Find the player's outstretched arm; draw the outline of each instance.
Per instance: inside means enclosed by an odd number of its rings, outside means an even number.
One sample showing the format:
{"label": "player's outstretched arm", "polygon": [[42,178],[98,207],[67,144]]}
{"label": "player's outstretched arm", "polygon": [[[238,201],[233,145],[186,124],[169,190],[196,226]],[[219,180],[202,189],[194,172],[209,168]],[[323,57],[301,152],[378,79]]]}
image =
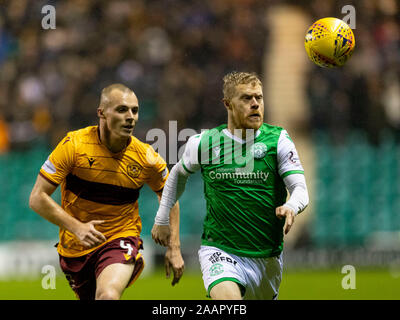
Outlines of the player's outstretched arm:
{"label": "player's outstretched arm", "polygon": [[68,230],[76,236],[87,249],[98,245],[107,240],[106,239],[103,234],[95,229],[95,225],[102,223],[103,221],[94,220],[87,223],[83,223],[66,213],[51,197],[51,196],[57,187],[53,185],[41,176],[39,174],[38,177],[31,193],[29,201],[29,205],[31,209],[47,220],[63,229]]}
{"label": "player's outstretched arm", "polygon": [[170,226],[170,212],[184,191],[185,187],[189,175],[183,168],[179,161],[171,170],[163,190],[158,211],[155,218],[155,222],[152,229],[152,237],[155,242],[159,244],[164,246],[168,246],[170,242],[171,233]]}
{"label": "player's outstretched arm", "polygon": [[189,175],[200,169],[200,166],[198,160],[198,151],[201,135],[195,135],[190,137],[186,145],[184,154],[180,160],[171,170],[163,190],[159,208],[157,212],[152,232],[152,236],[155,242],[162,245],[167,246],[169,242],[170,233],[169,226],[169,217],[170,211],[183,192]]}
{"label": "player's outstretched arm", "polygon": [[[168,233],[170,230],[170,235],[169,242],[167,246],[167,250],[165,256],[165,267],[166,275],[167,279],[170,278],[171,270],[173,274],[172,286],[178,283],[183,274],[184,268],[184,261],[182,257],[180,245],[179,228],[180,221],[179,217],[180,213],[179,208],[179,202],[177,201],[170,211],[170,226],[168,226]],[[154,225],[154,228],[162,228],[166,226],[162,226]],[[157,193],[160,202],[161,200],[161,193]]]}
{"label": "player's outstretched arm", "polygon": [[304,174],[291,174],[284,178],[284,182],[287,189],[289,190],[290,196],[289,200],[283,205],[277,208],[276,209],[276,216],[280,219],[285,218],[284,233],[287,234],[290,230],[294,222],[296,215],[304,210],[308,206],[309,200],[308,192],[306,184]]}

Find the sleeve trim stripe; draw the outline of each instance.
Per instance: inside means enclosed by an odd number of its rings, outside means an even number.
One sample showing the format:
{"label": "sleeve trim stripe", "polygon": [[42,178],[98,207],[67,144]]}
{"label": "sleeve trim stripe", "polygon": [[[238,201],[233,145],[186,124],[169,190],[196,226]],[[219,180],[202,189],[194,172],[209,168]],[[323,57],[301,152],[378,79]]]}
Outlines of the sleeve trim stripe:
{"label": "sleeve trim stripe", "polygon": [[207,291],[207,296],[210,297],[210,293],[212,288],[216,285],[224,281],[230,281],[234,282],[238,284],[241,292],[242,298],[244,295],[246,290],[244,286],[238,279],[231,277],[224,277],[219,279],[218,279],[211,283],[208,288]]}
{"label": "sleeve trim stripe", "polygon": [[41,176],[47,181],[53,185],[53,186],[58,187],[59,184],[58,184],[55,182],[51,180],[47,177],[41,172],[39,172],[40,177]]}
{"label": "sleeve trim stripe", "polygon": [[182,159],[181,162],[181,163],[183,167],[185,170],[186,171],[190,174],[194,174],[194,172],[190,171],[185,165]]}
{"label": "sleeve trim stripe", "polygon": [[289,175],[294,174],[304,174],[304,171],[300,170],[291,170],[293,171],[288,171],[282,174],[281,177],[282,178],[284,178]]}

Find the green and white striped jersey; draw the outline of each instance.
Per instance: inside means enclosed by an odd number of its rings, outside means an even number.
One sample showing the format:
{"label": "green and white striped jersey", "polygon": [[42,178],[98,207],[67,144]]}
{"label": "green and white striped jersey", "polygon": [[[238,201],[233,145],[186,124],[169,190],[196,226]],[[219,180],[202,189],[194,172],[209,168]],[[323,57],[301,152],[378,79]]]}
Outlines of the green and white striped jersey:
{"label": "green and white striped jersey", "polygon": [[270,125],[264,123],[254,135],[245,141],[230,133],[225,125],[203,132],[190,138],[180,161],[186,172],[193,173],[200,169],[204,183],[204,191],[207,210],[203,228],[202,245],[214,246],[235,255],[251,257],[270,257],[279,255],[283,248],[283,230],[284,221],[277,218],[275,214],[275,208],[284,204],[286,200],[287,194],[283,178],[291,174],[298,173],[305,174],[295,147],[288,134],[283,128]]}

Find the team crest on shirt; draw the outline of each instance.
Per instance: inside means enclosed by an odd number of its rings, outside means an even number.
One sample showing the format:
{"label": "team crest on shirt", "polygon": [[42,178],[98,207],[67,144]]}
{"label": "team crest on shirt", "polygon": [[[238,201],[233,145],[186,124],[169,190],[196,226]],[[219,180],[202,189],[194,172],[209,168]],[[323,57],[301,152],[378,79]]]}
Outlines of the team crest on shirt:
{"label": "team crest on shirt", "polygon": [[127,166],[127,171],[128,175],[132,178],[137,178],[140,174],[143,168],[136,164],[131,164]]}
{"label": "team crest on shirt", "polygon": [[260,159],[264,158],[267,153],[267,147],[264,143],[260,142],[258,142],[252,145],[250,151],[252,156],[256,159]]}
{"label": "team crest on shirt", "polygon": [[213,148],[213,151],[216,157],[219,157],[221,149],[219,146],[217,146]]}
{"label": "team crest on shirt", "polygon": [[225,271],[224,270],[223,265],[219,263],[214,263],[211,267],[209,271],[210,271],[210,276],[216,276],[220,274]]}

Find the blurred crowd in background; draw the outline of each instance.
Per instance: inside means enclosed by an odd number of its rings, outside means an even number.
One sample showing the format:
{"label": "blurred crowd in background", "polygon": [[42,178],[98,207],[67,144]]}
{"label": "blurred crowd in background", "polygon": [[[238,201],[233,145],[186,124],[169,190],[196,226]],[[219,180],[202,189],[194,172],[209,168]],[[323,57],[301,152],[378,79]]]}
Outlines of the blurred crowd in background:
{"label": "blurred crowd in background", "polygon": [[[339,143],[349,130],[358,129],[366,133],[372,143],[379,143],[379,133],[386,131],[400,133],[400,5],[396,0],[314,1],[244,0],[122,0],[110,1],[100,0],[40,1],[16,0],[0,1],[0,151],[28,148],[38,141],[54,146],[69,131],[97,123],[96,113],[101,89],[114,82],[121,82],[132,88],[138,96],[140,105],[140,123],[134,134],[143,139],[150,128],[168,129],[168,120],[177,120],[178,129],[191,128],[199,131],[225,122],[226,112],[221,102],[223,74],[235,70],[255,71],[262,76],[265,52],[268,48],[268,23],[266,12],[270,6],[285,3],[299,6],[310,18],[310,24],[317,19],[328,16],[342,17],[341,8],[349,3],[356,8],[356,50],[345,69],[330,70],[311,66],[307,80],[310,114],[309,129],[326,131]],[[43,30],[41,8],[48,3],[56,8],[56,30]]]}
{"label": "blurred crowd in background", "polygon": [[[194,1],[174,0],[153,1],[143,0],[123,1],[80,0],[68,1],[32,1],[18,0],[1,7],[1,45],[0,113],[8,128],[11,147],[29,146],[30,141],[41,136],[54,145],[67,131],[97,123],[96,113],[101,89],[114,82],[120,82],[132,88],[138,96],[140,105],[140,121],[135,134],[142,138],[150,128],[168,129],[168,120],[177,120],[179,128],[209,128],[225,118],[225,111],[220,101],[222,96],[222,76],[233,69],[253,70],[260,73],[265,42],[265,1],[254,1],[198,0]],[[42,30],[41,25],[41,7],[46,4],[53,4],[56,9],[56,30]]]}
{"label": "blurred crowd in background", "polygon": [[334,69],[311,68],[308,89],[309,105],[311,109],[310,127],[314,130],[320,130],[328,132],[334,141],[339,143],[344,141],[350,130],[357,130],[363,133],[371,144],[380,144],[387,134],[395,135],[399,141],[400,131],[400,3],[396,0],[360,0],[356,1],[302,1],[302,7],[310,9],[313,20],[329,16],[344,17],[349,12],[341,13],[342,8],[346,5],[353,5],[356,10],[356,28],[354,32],[356,40],[356,47],[353,55],[344,68]]}

